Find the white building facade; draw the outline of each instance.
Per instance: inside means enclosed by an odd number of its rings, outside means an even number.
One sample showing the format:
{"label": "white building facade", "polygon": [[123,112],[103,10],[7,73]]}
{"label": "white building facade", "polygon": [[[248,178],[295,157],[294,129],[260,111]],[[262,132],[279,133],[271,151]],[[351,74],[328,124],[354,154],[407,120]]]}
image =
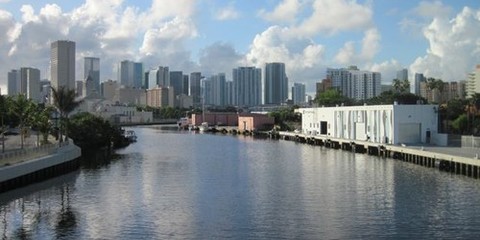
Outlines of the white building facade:
{"label": "white building facade", "polygon": [[332,81],[332,87],[340,91],[344,96],[357,100],[365,100],[370,98],[375,97],[381,94],[381,74],[377,72],[364,71],[360,71],[356,66],[352,66],[348,68],[335,69],[331,68],[327,68],[327,72],[326,77]]}
{"label": "white building facade", "polygon": [[410,144],[433,143],[433,136],[437,135],[438,123],[438,105],[382,105],[368,106],[364,106],[334,107],[310,108],[302,108],[296,111],[302,114],[302,132],[305,134],[322,136],[334,138],[347,139],[385,144]]}

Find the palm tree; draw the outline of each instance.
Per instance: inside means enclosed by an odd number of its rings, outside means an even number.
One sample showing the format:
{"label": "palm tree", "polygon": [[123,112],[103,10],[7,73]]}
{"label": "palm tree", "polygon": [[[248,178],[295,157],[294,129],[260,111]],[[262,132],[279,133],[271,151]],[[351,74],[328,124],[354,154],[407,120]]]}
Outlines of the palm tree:
{"label": "palm tree", "polygon": [[4,153],[5,149],[5,138],[4,134],[7,128],[6,127],[4,123],[4,119],[7,111],[7,104],[6,98],[2,95],[0,95],[0,132],[2,144],[2,153]]}
{"label": "palm tree", "polygon": [[[69,114],[77,107],[83,102],[75,99],[75,91],[71,89],[68,89],[62,86],[57,89],[51,87],[54,105],[57,110],[60,114],[61,126],[59,130],[60,135],[59,142],[63,142],[62,136],[62,132],[66,133],[65,134],[65,139],[67,139],[68,121]],[[62,128],[63,125],[63,130]]]}
{"label": "palm tree", "polygon": [[51,113],[55,110],[50,106],[46,107],[42,107],[39,105],[37,109],[37,114],[32,115],[30,121],[32,125],[37,131],[37,142],[40,146],[40,133],[42,136],[42,144],[48,143],[48,134],[52,127],[52,124],[50,120]]}

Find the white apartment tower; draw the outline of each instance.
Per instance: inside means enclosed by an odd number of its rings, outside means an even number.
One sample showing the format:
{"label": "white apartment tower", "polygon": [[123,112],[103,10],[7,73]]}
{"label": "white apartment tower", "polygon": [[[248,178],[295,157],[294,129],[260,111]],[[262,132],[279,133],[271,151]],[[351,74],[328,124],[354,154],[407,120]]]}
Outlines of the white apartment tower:
{"label": "white apartment tower", "polygon": [[346,69],[345,68],[337,69],[327,68],[327,79],[332,79],[332,87],[338,89],[345,96],[357,100],[364,100],[380,95],[381,91],[381,74],[377,72],[363,71],[359,70],[356,66],[352,66]]}
{"label": "white apartment tower", "polygon": [[63,85],[66,89],[75,90],[76,86],[75,81],[75,42],[66,40],[61,40],[51,43],[51,86],[56,89],[57,89]]}
{"label": "white apartment tower", "polygon": [[234,87],[236,98],[236,104],[239,106],[256,106],[261,105],[261,69],[253,67],[240,67],[233,70],[233,77]]}

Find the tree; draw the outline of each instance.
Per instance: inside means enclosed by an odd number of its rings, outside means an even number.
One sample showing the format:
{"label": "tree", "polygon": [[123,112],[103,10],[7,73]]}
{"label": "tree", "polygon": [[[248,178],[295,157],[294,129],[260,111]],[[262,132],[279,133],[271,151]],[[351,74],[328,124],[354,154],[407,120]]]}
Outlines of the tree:
{"label": "tree", "polygon": [[392,83],[393,89],[394,89],[396,93],[404,93],[409,92],[410,86],[410,82],[406,79],[404,80],[394,79]]}
{"label": "tree", "polygon": [[463,114],[459,116],[452,122],[452,128],[457,131],[456,132],[461,134],[466,132],[468,129],[468,118],[466,114]]}
{"label": "tree", "polygon": [[25,137],[27,130],[28,121],[32,114],[35,114],[35,109],[36,105],[31,99],[27,99],[25,95],[23,94],[18,94],[13,100],[8,102],[10,103],[9,109],[10,113],[18,117],[19,121],[19,127],[21,139],[21,147],[23,150]]}
{"label": "tree", "polygon": [[1,95],[0,96],[0,132],[2,144],[2,153],[6,152],[5,151],[5,137],[4,135],[6,130],[5,119],[7,111],[7,102],[5,96]]}
{"label": "tree", "polygon": [[48,136],[50,131],[52,127],[52,122],[50,121],[50,117],[54,110],[53,107],[43,107],[39,105],[38,105],[36,110],[37,114],[35,114],[31,117],[30,121],[32,126],[37,132],[37,143],[38,141],[40,144],[39,138],[41,133],[42,137],[42,144],[44,144],[48,143]]}
{"label": "tree", "polygon": [[[62,133],[68,133],[68,128],[69,114],[76,108],[80,105],[82,101],[75,100],[75,91],[72,89],[68,89],[62,86],[58,88],[60,89],[51,88],[52,92],[52,96],[54,101],[54,105],[60,114],[61,127],[59,128],[60,134],[59,142],[62,142]],[[65,139],[67,139],[67,135],[65,135]]]}
{"label": "tree", "polygon": [[347,106],[352,105],[353,105],[354,101],[354,100],[349,98],[342,95],[341,92],[335,89],[329,89],[324,92],[321,93],[317,93],[317,95],[315,98],[314,102],[318,104],[320,106],[329,106],[342,105],[342,104]]}

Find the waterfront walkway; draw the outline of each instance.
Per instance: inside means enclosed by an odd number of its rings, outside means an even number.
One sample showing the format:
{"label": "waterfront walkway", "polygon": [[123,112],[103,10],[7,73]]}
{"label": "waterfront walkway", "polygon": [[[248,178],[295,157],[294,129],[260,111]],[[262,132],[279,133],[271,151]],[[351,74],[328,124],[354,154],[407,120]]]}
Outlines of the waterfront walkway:
{"label": "waterfront walkway", "polygon": [[24,138],[23,149],[22,148],[21,139],[20,135],[11,135],[5,136],[4,141],[5,139],[4,145],[2,145],[2,140],[0,137],[0,168],[6,166],[12,165],[26,161],[45,156],[53,153],[58,147],[58,142],[53,136],[49,136],[48,140],[51,144],[40,146],[37,143],[37,135],[32,134]]}

